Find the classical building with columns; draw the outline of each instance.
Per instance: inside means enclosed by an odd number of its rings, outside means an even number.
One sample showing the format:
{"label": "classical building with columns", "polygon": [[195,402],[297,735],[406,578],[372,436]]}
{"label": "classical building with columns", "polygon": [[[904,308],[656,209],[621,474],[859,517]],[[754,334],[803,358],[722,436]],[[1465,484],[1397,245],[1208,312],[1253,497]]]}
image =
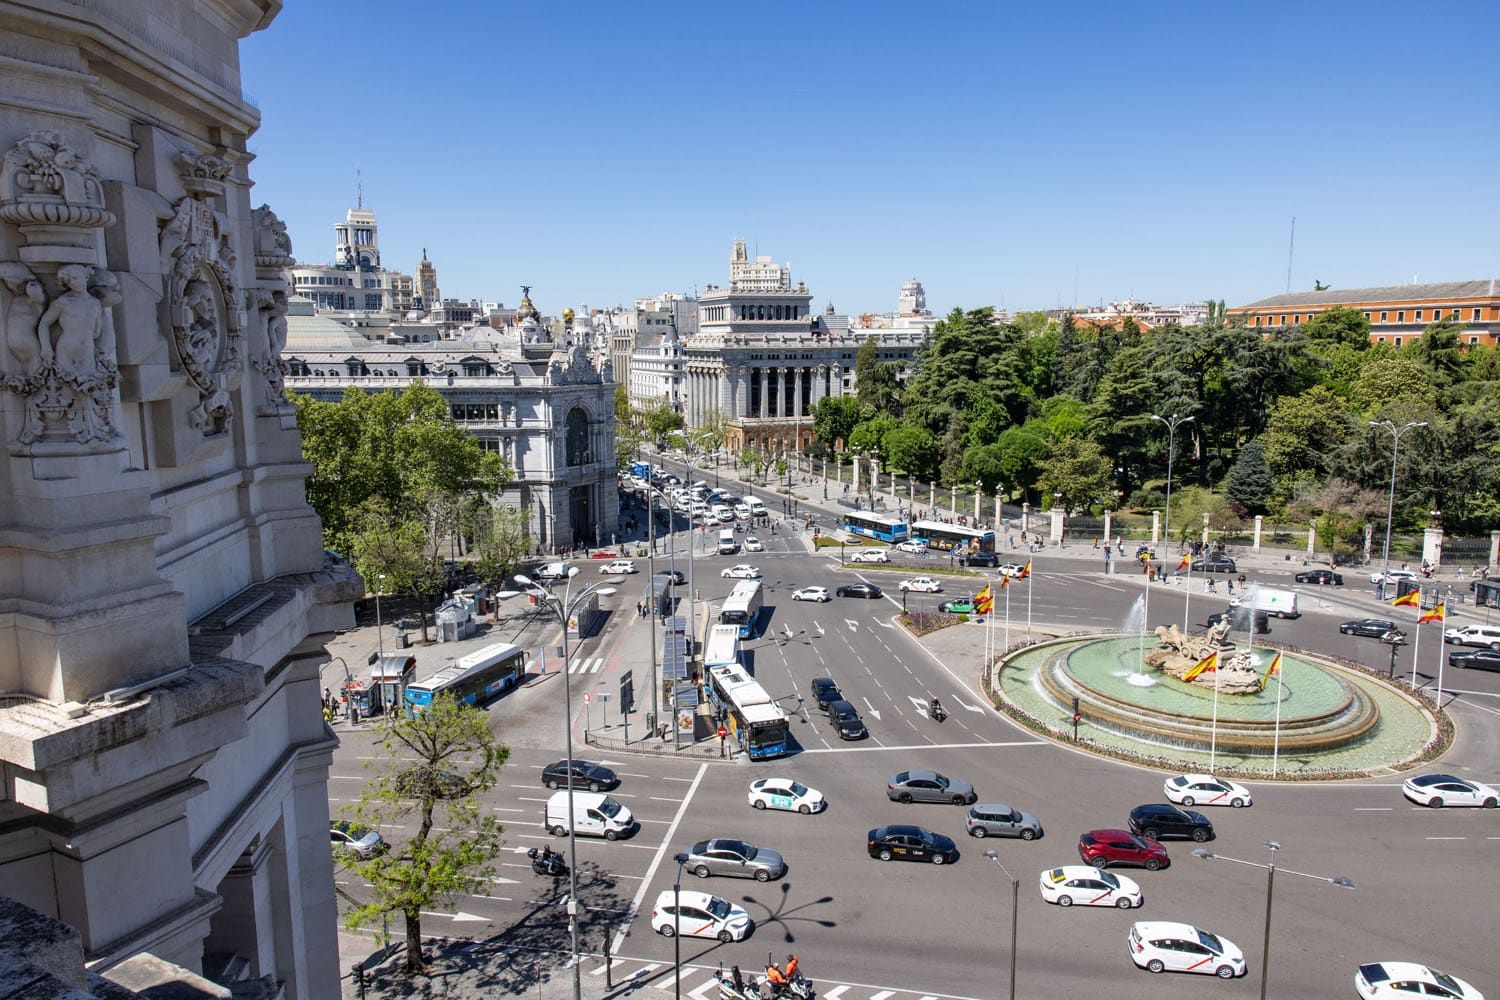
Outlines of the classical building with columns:
{"label": "classical building with columns", "polygon": [[881,360],[909,364],[926,338],[926,329],[877,329],[853,331],[831,314],[816,315],[811,312],[811,294],[803,282],[792,284],[790,268],[764,258],[748,261],[743,240],[735,240],[731,258],[731,279],[728,288],[708,286],[699,299],[699,333],[682,341],[684,414],[688,427],[698,426],[712,410],[722,412],[726,426],[726,447],[732,450],[751,447],[777,452],[803,450],[812,443],[812,411],[821,398],[853,394],[855,356],[863,342],[875,338]]}

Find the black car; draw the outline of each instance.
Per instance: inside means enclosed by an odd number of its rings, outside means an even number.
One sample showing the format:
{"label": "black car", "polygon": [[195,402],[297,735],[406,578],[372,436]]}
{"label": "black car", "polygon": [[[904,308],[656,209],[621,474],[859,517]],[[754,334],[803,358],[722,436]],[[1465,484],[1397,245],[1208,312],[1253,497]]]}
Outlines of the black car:
{"label": "black car", "polygon": [[830,704],[844,700],[836,684],[831,678],[819,677],[811,680],[811,692],[818,708],[826,714],[829,710]]}
{"label": "black car", "polygon": [[686,583],[686,578],[682,571],[678,570],[660,570],[654,576],[667,578],[672,585],[680,585]]}
{"label": "black car", "polygon": [[830,722],[840,738],[844,740],[858,740],[868,736],[868,732],[856,709],[847,700],[838,700],[830,703],[827,712]]}
{"label": "black car", "polygon": [[982,551],[967,555],[960,560],[961,565],[973,567],[987,567],[994,568],[999,566],[1000,562],[999,555],[991,551]]}
{"label": "black car", "polygon": [[1339,629],[1340,633],[1373,638],[1379,638],[1396,629],[1396,624],[1392,620],[1368,618],[1348,621],[1340,624]]}
{"label": "black car", "polygon": [[1137,806],[1129,814],[1129,828],[1132,833],[1151,840],[1160,840],[1170,837],[1190,839],[1200,842],[1214,839],[1213,825],[1203,814],[1193,810],[1186,810],[1172,804],[1161,803]]}
{"label": "black car", "polygon": [[1308,583],[1322,585],[1342,586],[1344,582],[1342,575],[1326,568],[1301,572],[1295,575],[1295,582],[1300,583]]}
{"label": "black car", "polygon": [[[598,764],[582,760],[572,760],[572,783],[575,790],[585,788],[589,791],[596,792],[617,787],[619,783],[616,773],[611,769]],[[542,769],[541,782],[550,789],[568,786],[569,760],[560,760]]]}
{"label": "black car", "polygon": [[1487,649],[1451,653],[1449,657],[1449,665],[1454,667],[1500,671],[1500,651]]}
{"label": "black car", "polygon": [[1215,559],[1203,560],[1196,560],[1192,562],[1190,567],[1192,572],[1222,573],[1234,573],[1238,570],[1233,559],[1225,557]]}
{"label": "black car", "polygon": [[951,863],[957,860],[958,854],[954,840],[946,836],[933,833],[921,827],[909,825],[889,825],[869,831],[867,835],[868,853],[870,857],[884,861],[899,860],[929,862],[933,864]]}
{"label": "black car", "polygon": [[[1230,621],[1232,630],[1245,631],[1249,628],[1250,618],[1249,609],[1241,607],[1233,607],[1224,611],[1209,615],[1205,623],[1209,628],[1217,625],[1227,617]],[[1256,634],[1267,634],[1271,631],[1268,612],[1256,610],[1254,614],[1254,629]]]}
{"label": "black car", "polygon": [[857,583],[837,587],[835,594],[839,597],[874,599],[880,599],[884,594],[879,587],[873,584],[865,583]]}

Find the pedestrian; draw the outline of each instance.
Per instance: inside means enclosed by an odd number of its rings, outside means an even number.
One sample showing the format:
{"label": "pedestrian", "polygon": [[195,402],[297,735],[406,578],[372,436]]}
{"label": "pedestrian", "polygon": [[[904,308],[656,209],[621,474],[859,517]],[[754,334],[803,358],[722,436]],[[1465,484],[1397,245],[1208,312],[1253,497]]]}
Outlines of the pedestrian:
{"label": "pedestrian", "polygon": [[1233,578],[1228,578],[1226,581],[1228,594],[1231,596],[1235,593],[1234,586],[1234,582]]}

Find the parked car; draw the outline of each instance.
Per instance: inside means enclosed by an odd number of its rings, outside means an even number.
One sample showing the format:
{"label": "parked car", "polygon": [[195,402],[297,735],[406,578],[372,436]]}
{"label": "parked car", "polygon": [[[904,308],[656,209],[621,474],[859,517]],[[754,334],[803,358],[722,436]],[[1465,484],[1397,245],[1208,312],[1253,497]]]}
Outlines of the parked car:
{"label": "parked car", "polygon": [[377,831],[345,821],[334,821],[330,823],[331,846],[334,853],[348,853],[361,860],[368,860],[388,850],[388,846]]}
{"label": "parked car", "polygon": [[1017,837],[1028,842],[1042,835],[1042,830],[1039,820],[1032,814],[1001,804],[975,804],[969,810],[964,823],[970,835],[977,838],[992,836]]}
{"label": "parked car", "polygon": [[1134,924],[1127,936],[1128,953],[1136,966],[1153,973],[1176,971],[1215,975],[1222,979],[1232,979],[1245,974],[1247,970],[1243,952],[1229,940],[1187,924],[1162,921],[1142,921]]}
{"label": "parked car", "polygon": [[1431,773],[1407,778],[1402,787],[1404,797],[1417,804],[1434,808],[1453,807],[1477,807],[1493,809],[1500,803],[1500,792],[1488,785],[1443,773]]}
{"label": "parked car", "polygon": [[1214,838],[1213,824],[1201,813],[1165,803],[1136,806],[1130,813],[1128,824],[1131,831],[1150,840],[1160,840],[1166,837],[1188,838],[1201,843]]}
{"label": "parked car", "polygon": [[829,704],[827,711],[830,722],[841,740],[858,740],[868,736],[868,731],[854,706],[846,700],[838,700]]}
{"label": "parked car", "polygon": [[781,855],[773,850],[757,847],[744,841],[727,838],[716,838],[695,843],[687,852],[688,857],[683,869],[702,879],[715,875],[752,878],[763,883],[786,875],[787,867]]}
{"label": "parked car", "polygon": [[882,549],[859,550],[849,557],[849,562],[862,563],[890,563],[888,551]]}
{"label": "parked car", "polygon": [[1041,896],[1045,901],[1067,908],[1075,905],[1113,907],[1128,909],[1143,905],[1143,897],[1139,886],[1131,879],[1090,866],[1069,865],[1045,870],[1040,874],[1039,885]]}
{"label": "parked car", "polygon": [[1360,964],[1355,979],[1357,994],[1365,1000],[1406,1000],[1417,996],[1438,997],[1450,1000],[1483,1000],[1482,994],[1468,982],[1427,966],[1403,961]]}
{"label": "parked car", "polygon": [[1451,644],[1484,647],[1494,651],[1500,651],[1500,626],[1493,626],[1473,624],[1446,629],[1444,634],[1446,642]]}
{"label": "parked car", "polygon": [[1238,571],[1234,560],[1226,556],[1221,558],[1205,560],[1201,559],[1193,561],[1190,567],[1192,573],[1234,573]]}
{"label": "parked car", "polygon": [[1322,585],[1342,586],[1344,582],[1342,575],[1329,569],[1316,569],[1295,574],[1295,582]]}
{"label": "parked car", "polygon": [[942,583],[930,577],[921,576],[899,581],[899,590],[929,593],[934,593],[942,591]]}
{"label": "parked car", "polygon": [[867,835],[867,848],[869,856],[884,861],[899,860],[928,862],[939,865],[956,861],[958,854],[955,843],[951,838],[931,832],[921,827],[908,825],[888,825],[869,831]]}
{"label": "parked car", "polygon": [[1339,625],[1339,633],[1367,637],[1380,638],[1387,633],[1396,629],[1395,623],[1391,620],[1372,618],[1347,621]]}
{"label": "parked car", "polygon": [[892,774],[888,780],[887,793],[889,800],[903,803],[924,802],[964,805],[974,802],[977,796],[971,784],[963,779],[950,778],[932,770],[911,770]]}
{"label": "parked car", "polygon": [[748,793],[748,801],[751,806],[760,810],[775,809],[809,815],[823,811],[828,804],[822,793],[795,780],[787,778],[761,778],[751,782]]}
{"label": "parked car", "polygon": [[1239,783],[1209,775],[1185,774],[1167,778],[1164,782],[1164,795],[1173,802],[1188,807],[1196,805],[1217,805],[1238,808],[1251,806],[1253,802],[1250,790]]}
{"label": "parked car", "polygon": [[1157,841],[1144,838],[1125,830],[1117,829],[1098,829],[1082,834],[1078,844],[1078,852],[1084,863],[1101,868],[1128,865],[1140,867],[1153,871],[1168,867],[1170,860],[1166,848]]}
{"label": "parked car", "polygon": [[651,913],[651,926],[654,931],[668,938],[677,935],[717,939],[723,943],[743,940],[751,929],[751,919],[744,909],[712,894],[691,890],[666,889],[659,894]]}
{"label": "parked car", "polygon": [[912,554],[923,555],[927,554],[928,548],[926,542],[912,539],[908,539],[897,544],[895,548],[899,551]]}
{"label": "parked car", "polygon": [[563,759],[555,762],[543,768],[541,775],[541,784],[550,789],[566,788],[569,780],[569,771],[572,771],[572,783],[575,790],[585,789],[591,792],[596,792],[617,787],[619,783],[618,775],[611,769],[603,765],[584,760],[570,760]]}
{"label": "parked car", "polygon": [[822,586],[809,586],[794,591],[792,595],[792,601],[809,601],[821,603],[832,599],[827,588]]}
{"label": "parked car", "polygon": [[633,574],[637,572],[637,568],[633,560],[614,560],[600,566],[600,574]]}
{"label": "parked car", "polygon": [[747,536],[744,545],[746,552],[764,552],[764,543],[757,536]]}
{"label": "parked car", "polygon": [[1500,650],[1481,649],[1479,650],[1461,651],[1449,654],[1449,665],[1458,668],[1500,671]]}
{"label": "parked car", "polygon": [[818,708],[826,714],[833,703],[844,700],[836,684],[830,677],[816,677],[811,682],[811,693]]}
{"label": "parked car", "polygon": [[841,597],[873,599],[882,598],[883,593],[878,586],[868,583],[857,583],[837,587],[835,591],[836,596]]}
{"label": "parked car", "polygon": [[942,602],[937,606],[940,612],[956,614],[974,614],[974,599],[970,597],[962,597]]}
{"label": "parked car", "polygon": [[748,564],[738,564],[721,571],[721,577],[739,579],[760,579],[762,574],[759,568]]}
{"label": "parked car", "polygon": [[[1251,613],[1248,608],[1240,607],[1233,607],[1226,610],[1209,615],[1206,620],[1206,626],[1211,627],[1217,625],[1227,617],[1233,630],[1244,631],[1249,628],[1251,620]],[[1253,616],[1255,634],[1267,634],[1271,632],[1269,614],[1264,611],[1256,610]]]}

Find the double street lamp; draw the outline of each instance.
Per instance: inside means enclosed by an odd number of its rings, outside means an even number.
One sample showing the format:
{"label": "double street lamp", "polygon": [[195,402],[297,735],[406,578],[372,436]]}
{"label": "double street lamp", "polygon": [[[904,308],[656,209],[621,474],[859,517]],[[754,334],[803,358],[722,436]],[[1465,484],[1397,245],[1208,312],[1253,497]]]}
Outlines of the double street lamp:
{"label": "double street lamp", "polygon": [[1352,889],[1356,887],[1354,881],[1344,876],[1325,876],[1278,868],[1275,862],[1276,852],[1281,848],[1277,841],[1269,841],[1265,843],[1270,852],[1270,863],[1264,864],[1220,855],[1203,848],[1194,848],[1192,855],[1203,860],[1217,860],[1261,869],[1267,871],[1266,905],[1261,967],[1260,1000],[1267,998],[1267,985],[1272,907],[1275,875],[1278,870],[1331,885]]}
{"label": "double street lamp", "polygon": [[993,849],[985,850],[985,856],[995,863],[1011,884],[1012,894],[1012,908],[1009,983],[1009,999],[1015,1000],[1016,990],[1017,945],[1019,882],[1005,867],[1000,861],[997,852]]}
{"label": "double street lamp", "polygon": [[673,887],[673,930],[674,952],[674,1000],[680,1000],[681,996],[680,976],[681,972],[680,925],[680,888],[684,867],[689,858],[688,852],[679,852],[673,857],[678,867]]}
{"label": "double street lamp", "polygon": [[1388,583],[1389,555],[1392,526],[1394,493],[1396,478],[1400,436],[1414,429],[1427,426],[1427,421],[1409,422],[1398,428],[1393,421],[1387,419],[1379,421],[1368,421],[1368,426],[1384,428],[1393,434],[1393,447],[1391,467],[1391,477],[1388,498],[1388,506],[1379,596],[1384,599],[1386,587]]}
{"label": "double street lamp", "polygon": [[[570,963],[573,970],[573,1000],[581,1000],[581,962],[579,950],[577,883],[576,829],[574,821],[574,799],[571,692],[570,687],[568,631],[574,612],[590,595],[609,596],[615,593],[615,589],[598,583],[586,585],[576,596],[571,593],[571,582],[580,570],[575,566],[567,569],[567,583],[562,598],[550,593],[525,575],[517,574],[514,578],[544,607],[553,612],[562,626],[563,680],[565,711],[565,742],[568,761],[567,776],[569,842],[569,893],[567,908],[571,939]],[[628,706],[621,705],[622,712]]]}
{"label": "double street lamp", "polygon": [[1173,472],[1173,462],[1175,451],[1175,430],[1182,424],[1191,422],[1196,418],[1191,415],[1180,416],[1174,412],[1168,418],[1153,414],[1152,419],[1161,423],[1168,427],[1169,433],[1168,473],[1166,488],[1166,515],[1164,531],[1165,539],[1165,551],[1170,554],[1171,548],[1170,521],[1170,506]]}

